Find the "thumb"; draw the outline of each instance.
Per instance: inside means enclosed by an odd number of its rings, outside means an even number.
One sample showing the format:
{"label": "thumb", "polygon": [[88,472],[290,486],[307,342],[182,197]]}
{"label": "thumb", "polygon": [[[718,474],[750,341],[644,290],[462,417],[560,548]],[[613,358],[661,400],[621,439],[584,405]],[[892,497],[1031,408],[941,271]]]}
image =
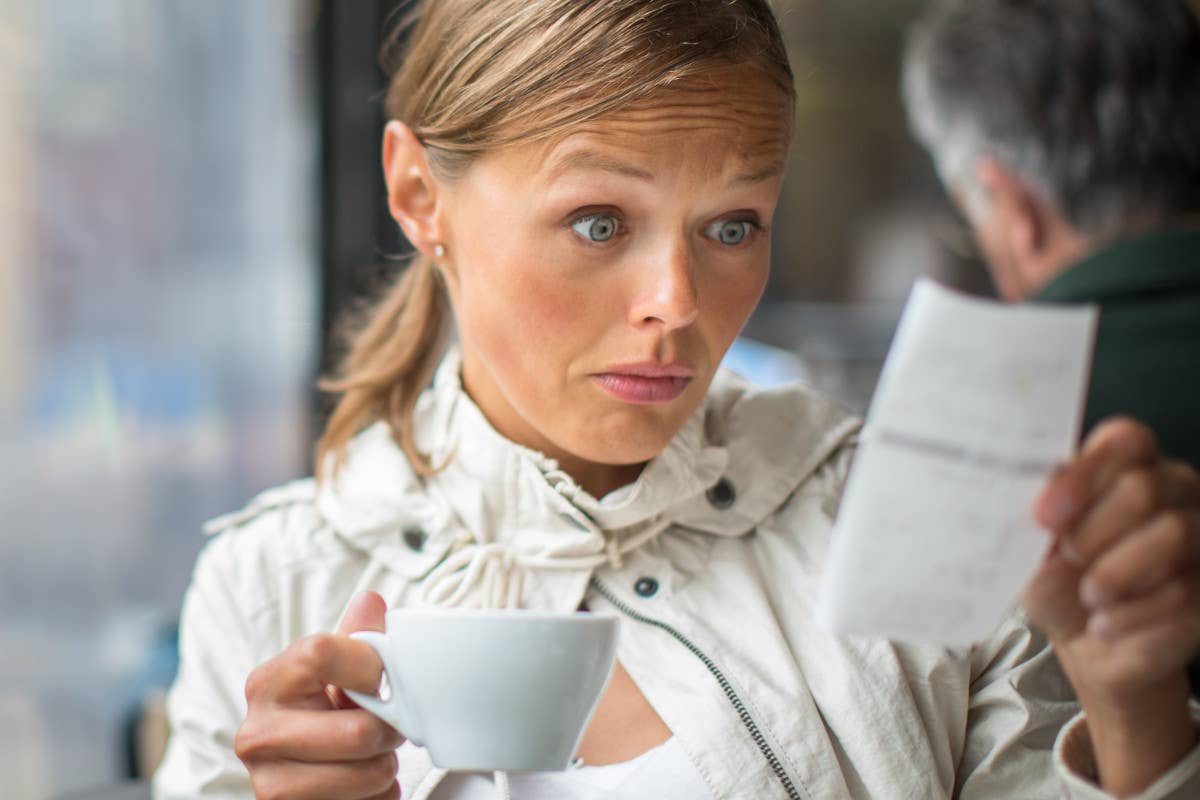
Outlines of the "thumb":
{"label": "thumb", "polygon": [[1067,640],[1080,633],[1087,624],[1088,613],[1079,600],[1079,584],[1083,570],[1062,557],[1057,542],[1051,550],[1021,595],[1021,602],[1030,618],[1052,642]]}
{"label": "thumb", "polygon": [[[345,635],[358,631],[369,631],[385,632],[385,616],[387,609],[386,601],[375,591],[364,591],[355,596],[348,605],[337,627],[336,634]],[[339,709],[356,708],[356,704],[339,687],[329,686],[326,691],[334,707]]]}
{"label": "thumb", "polygon": [[387,609],[386,603],[380,595],[373,591],[364,591],[355,596],[348,605],[337,627],[337,634],[348,635],[353,632],[367,630],[381,632],[385,632],[385,616]]}

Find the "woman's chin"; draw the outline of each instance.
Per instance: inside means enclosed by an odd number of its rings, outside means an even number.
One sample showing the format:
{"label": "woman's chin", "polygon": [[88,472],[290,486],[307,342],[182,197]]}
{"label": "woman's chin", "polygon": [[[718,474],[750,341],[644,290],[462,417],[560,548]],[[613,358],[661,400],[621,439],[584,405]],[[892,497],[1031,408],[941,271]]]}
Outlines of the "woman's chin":
{"label": "woman's chin", "polygon": [[609,425],[602,431],[595,431],[585,437],[578,437],[572,447],[566,448],[576,457],[591,463],[613,466],[640,465],[653,459],[664,450],[686,420],[685,416],[678,420],[637,420],[624,425]]}

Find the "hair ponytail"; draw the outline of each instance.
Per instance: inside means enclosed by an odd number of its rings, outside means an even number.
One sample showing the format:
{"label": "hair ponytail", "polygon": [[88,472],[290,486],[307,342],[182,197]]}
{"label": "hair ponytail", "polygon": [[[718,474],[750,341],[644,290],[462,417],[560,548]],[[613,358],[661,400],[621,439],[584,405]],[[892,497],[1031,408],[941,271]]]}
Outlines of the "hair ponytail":
{"label": "hair ponytail", "polygon": [[[387,421],[393,436],[419,474],[432,474],[435,470],[427,455],[418,449],[413,432],[413,413],[420,392],[429,384],[443,352],[450,316],[447,294],[436,266],[428,256],[418,255],[397,280],[378,305],[368,311],[350,341],[350,348],[340,363],[336,376],[319,381],[320,390],[341,394],[317,447],[315,473],[320,480],[333,475],[341,465],[349,440],[370,422],[380,419]],[[335,459],[331,465],[326,463],[331,453]]]}

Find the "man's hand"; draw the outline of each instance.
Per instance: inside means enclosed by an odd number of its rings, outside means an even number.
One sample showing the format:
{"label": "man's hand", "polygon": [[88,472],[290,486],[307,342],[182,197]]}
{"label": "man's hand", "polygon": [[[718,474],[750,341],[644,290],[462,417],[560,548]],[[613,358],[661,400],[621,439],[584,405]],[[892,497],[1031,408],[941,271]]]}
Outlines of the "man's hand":
{"label": "man's hand", "polygon": [[1195,735],[1187,709],[1188,689],[1185,666],[1200,645],[1200,475],[1189,466],[1164,459],[1147,427],[1128,419],[1111,419],[1099,425],[1085,441],[1079,455],[1050,478],[1034,508],[1035,517],[1056,537],[1050,554],[1021,597],[1032,620],[1048,635],[1083,705],[1105,788],[1117,792],[1138,791],[1167,770],[1194,745]]}

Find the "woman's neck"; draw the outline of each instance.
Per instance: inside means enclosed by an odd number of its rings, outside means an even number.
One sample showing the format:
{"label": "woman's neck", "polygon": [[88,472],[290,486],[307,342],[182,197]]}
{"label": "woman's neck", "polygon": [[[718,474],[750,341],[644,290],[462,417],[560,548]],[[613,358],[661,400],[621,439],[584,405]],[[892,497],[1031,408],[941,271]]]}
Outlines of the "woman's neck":
{"label": "woman's neck", "polygon": [[577,484],[598,500],[613,491],[636,481],[645,465],[644,463],[621,465],[600,464],[569,456],[560,456],[558,460],[560,468],[574,479]]}

